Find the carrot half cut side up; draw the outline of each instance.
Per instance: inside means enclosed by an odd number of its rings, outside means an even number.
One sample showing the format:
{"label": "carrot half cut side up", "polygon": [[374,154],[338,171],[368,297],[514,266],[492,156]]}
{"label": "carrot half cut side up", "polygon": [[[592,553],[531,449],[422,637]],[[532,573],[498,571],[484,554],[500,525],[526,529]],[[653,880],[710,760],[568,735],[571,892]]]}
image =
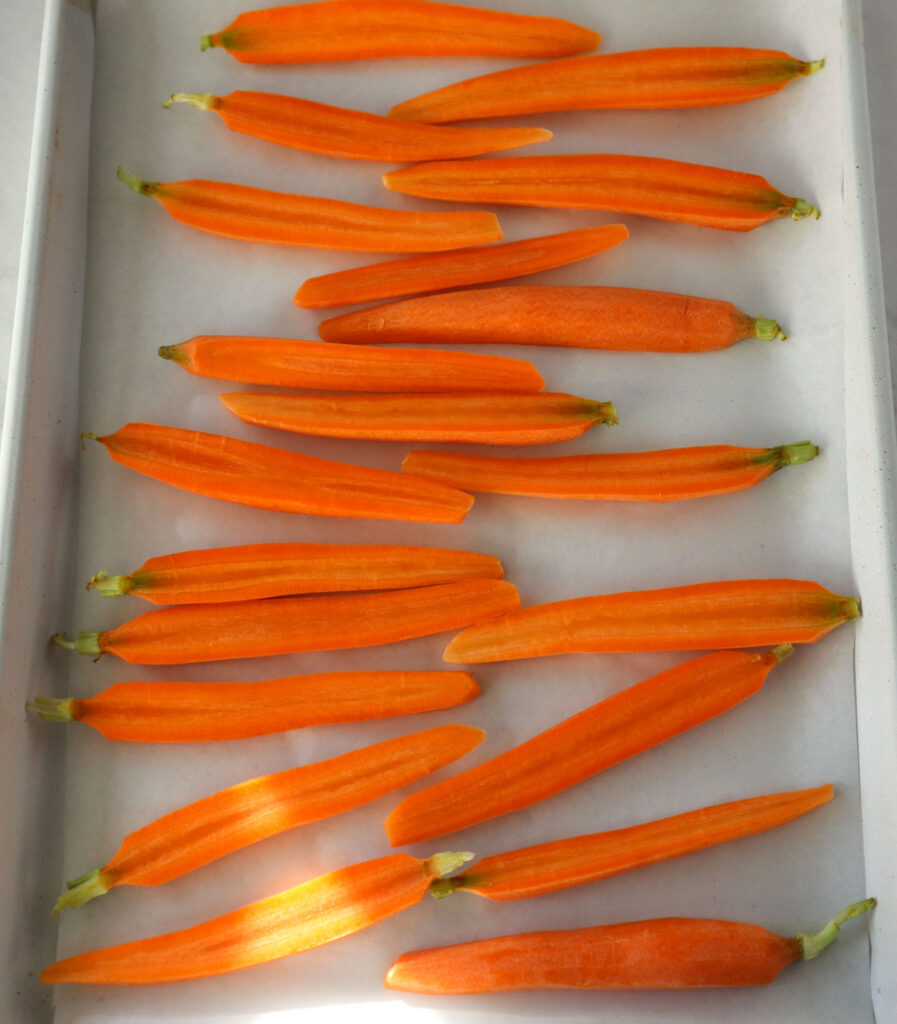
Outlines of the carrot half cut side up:
{"label": "carrot half cut side up", "polygon": [[877,901],[871,897],[846,908],[818,932],[785,939],[757,925],[727,921],[689,918],[666,918],[570,930],[526,933],[404,954],[391,967],[386,978],[387,988],[431,994],[465,994],[534,989],[689,989],[770,984],[783,969],[796,961],[816,958],[838,935],[843,923],[872,909]]}
{"label": "carrot half cut side up", "polygon": [[502,239],[502,231],[494,214],[484,211],[455,212],[394,210],[351,203],[333,199],[282,193],[229,183],[200,179],[172,182],[144,182],[119,167],[118,178],[138,194],[155,198],[175,220],[208,233],[245,241],[349,251],[393,253],[440,251],[490,243]]}
{"label": "carrot half cut side up", "polygon": [[237,850],[290,829],[339,814],[372,801],[429,774],[467,754],[484,740],[485,732],[471,726],[451,724],[403,736],[322,761],[246,781],[189,804],[159,818],[125,837],[116,855],[106,865],[71,882],[55,904],[54,914],[67,907],[78,907],[120,885],[154,886],[163,884]]}
{"label": "carrot half cut side up", "polygon": [[221,974],[288,956],[351,935],[421,901],[432,881],[452,872],[473,857],[467,853],[446,852],[421,860],[405,854],[392,855],[342,868],[193,927],[69,957],[46,968],[39,977],[43,983],[131,985],[166,983]]}
{"label": "carrot half cut side up", "polygon": [[625,689],[484,763],[408,796],[388,815],[384,826],[391,845],[400,846],[456,831],[533,805],[727,711],[760,690],[772,668],[792,652],[788,644],[763,653],[725,651],[693,659]]}

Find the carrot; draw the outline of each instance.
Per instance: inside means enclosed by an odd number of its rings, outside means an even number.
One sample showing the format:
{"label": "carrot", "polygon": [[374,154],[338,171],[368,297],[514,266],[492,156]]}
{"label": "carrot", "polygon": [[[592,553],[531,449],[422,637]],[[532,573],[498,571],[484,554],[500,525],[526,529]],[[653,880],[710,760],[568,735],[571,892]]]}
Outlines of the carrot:
{"label": "carrot", "polygon": [[815,582],[786,579],[750,579],[702,583],[693,585],[580,598],[525,608],[493,622],[468,629],[455,637],[443,654],[447,662],[484,662],[576,652],[681,651],[724,647],[739,648],[780,643],[813,643],[847,620],[858,618],[860,611],[858,599],[838,596]]}
{"label": "carrot", "polygon": [[323,396],[253,394],[241,392],[219,396],[227,409],[246,422],[296,433],[356,439],[461,442],[502,445],[527,445],[557,442],[577,437],[598,424],[616,424],[617,416],[613,404],[564,394],[544,393],[529,395],[467,392],[448,395],[419,394]]}
{"label": "carrot", "polygon": [[389,590],[429,585],[473,578],[501,578],[504,570],[496,557],[448,549],[391,545],[356,545],[297,543],[268,543],[185,551],[151,558],[129,575],[94,574],[86,589],[97,589],[105,598],[131,594],[160,605],[212,603],[300,594],[363,590]]}
{"label": "carrot", "polygon": [[495,116],[587,109],[641,109],[706,107],[742,103],[777,93],[793,80],[820,71],[825,61],[804,62],[781,51],[730,47],[683,47],[641,50],[544,62],[494,72],[449,85],[398,104],[390,112],[390,117],[431,124]]}
{"label": "carrot", "polygon": [[515,586],[503,580],[475,579],[433,586],[363,594],[266,598],[217,604],[183,605],[149,611],[114,629],[101,632],[82,632],[73,643],[57,635],[56,642],[81,654],[111,653],[129,662],[143,664],[177,664],[325,650],[348,649],[395,642],[449,630],[484,618],[503,614],[520,605]]}
{"label": "carrot", "polygon": [[133,985],[172,982],[220,974],[285,957],[353,934],[421,901],[431,881],[456,869],[472,856],[465,853],[441,853],[423,860],[404,854],[392,855],[345,867],[190,928],[69,957],[46,968],[39,977],[43,983]]}
{"label": "carrot", "polygon": [[610,210],[728,230],[748,231],[768,221],[788,216],[795,220],[819,216],[819,211],[805,200],[782,194],[759,175],[659,158],[611,154],[578,154],[540,157],[517,157],[468,161],[437,161],[403,168],[383,175],[383,182],[390,190],[433,199],[561,208]]}
{"label": "carrot", "polygon": [[728,493],[753,487],[783,467],[806,463],[818,455],[818,448],[808,441],[766,449],[719,446],[694,447],[639,453],[603,453],[545,458],[516,459],[427,451],[412,451],[402,462],[402,471],[467,490],[563,499],[614,500],[666,502]]}
{"label": "carrot", "polygon": [[302,308],[317,308],[358,303],[420,292],[440,290],[512,278],[570,264],[618,245],[629,237],[628,229],[621,223],[570,231],[482,248],[444,253],[434,253],[388,261],[314,277],[307,279],[295,295],[295,303]]}
{"label": "carrot", "polygon": [[414,162],[434,159],[461,158],[551,140],[552,132],[539,128],[468,129],[419,125],[293,97],[261,92],[236,91],[222,97],[206,93],[174,93],[163,107],[184,101],[196,109],[216,111],[231,130],[291,148],[337,157],[390,162]]}
{"label": "carrot", "polygon": [[443,342],[562,346],[627,351],[692,352],[724,349],[747,337],[768,340],[784,336],[777,322],[741,313],[731,302],[657,291],[607,286],[520,285],[468,290],[413,298],[328,318],[319,325],[319,336],[329,342],[360,343]]}
{"label": "carrot", "polygon": [[279,338],[224,336],[198,336],[176,345],[159,347],[159,355],[197,376],[263,385],[326,390],[382,392],[451,392],[469,390],[539,392],[546,384],[531,362],[504,357],[451,351],[410,349],[392,350]]}
{"label": "carrot", "polygon": [[724,651],[693,659],[640,682],[588,708],[511,749],[464,772],[408,796],[387,816],[384,826],[391,845],[400,846],[463,829],[533,805],[727,711],[761,689],[770,670],[793,650],[788,643],[765,653]]}
{"label": "carrot", "polygon": [[102,869],[96,869],[71,882],[55,904],[54,914],[66,907],[78,907],[120,885],[155,886],[163,884],[251,844],[296,827],[343,813],[402,787],[458,759],[476,747],[486,735],[482,730],[464,725],[447,725],[395,738],[325,760],[242,782],[171,812],[126,836],[114,857]]}
{"label": "carrot", "polygon": [[281,193],[241,185],[200,179],[175,182],[144,182],[119,167],[118,178],[139,194],[157,199],[174,219],[205,232],[245,241],[350,251],[394,253],[440,251],[484,244],[502,239],[502,231],[494,214],[484,211],[457,212],[393,210],[350,203],[333,199]]}
{"label": "carrot", "polygon": [[89,432],[81,436],[101,442],[113,460],[154,479],[196,493],[254,507],[304,514],[365,518],[381,518],[431,522],[461,522],[474,501],[469,495],[420,479],[403,478],[399,473],[340,463],[238,439],[189,430],[146,423],[130,423],[113,434],[100,437]]}
{"label": "carrot", "polygon": [[807,813],[832,799],[833,786],[825,785],[815,788],[756,797],[713,806],[627,828],[564,839],[486,857],[461,874],[433,883],[430,893],[439,899],[455,891],[470,892],[494,901],[516,900],[555,892],[775,828]]}
{"label": "carrot", "polygon": [[562,19],[514,14],[459,5],[418,0],[329,0],[244,12],[222,31],[201,37],[201,50],[221,46],[242,62],[274,64],[350,60],[393,57],[470,56],[558,56],[596,49],[601,38],[597,33]]}
{"label": "carrot", "polygon": [[276,733],[312,726],[371,720],[443,709],[469,702],[479,694],[479,686],[469,673],[453,671],[355,671],[293,676],[251,683],[221,682],[119,682],[88,699],[36,697],[27,708],[46,719],[59,722],[79,721],[89,725],[109,740],[150,743],[173,743],[229,740]]}
{"label": "carrot", "polygon": [[682,989],[760,985],[772,982],[781,970],[797,960],[809,960],[819,955],[838,935],[842,924],[876,906],[871,898],[847,907],[819,932],[785,939],[759,926],[727,921],[683,918],[667,918],[561,931],[546,931],[500,937],[402,955],[391,967],[385,980],[388,988],[431,994],[481,993],[530,989]]}

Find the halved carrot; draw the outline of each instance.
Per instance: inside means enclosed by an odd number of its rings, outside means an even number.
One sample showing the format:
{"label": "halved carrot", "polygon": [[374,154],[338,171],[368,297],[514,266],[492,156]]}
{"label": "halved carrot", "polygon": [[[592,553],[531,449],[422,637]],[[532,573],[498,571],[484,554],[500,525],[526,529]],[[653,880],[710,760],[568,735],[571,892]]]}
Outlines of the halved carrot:
{"label": "halved carrot", "polygon": [[88,432],[82,436],[102,443],[112,459],[140,473],[191,492],[254,507],[298,513],[344,517],[397,519],[432,522],[461,522],[474,501],[469,495],[420,479],[412,479],[393,472],[340,463],[238,439],[148,423],[130,423],[113,434],[101,437]]}
{"label": "halved carrot", "polygon": [[792,651],[790,644],[764,652],[723,651],[693,659],[628,688],[596,704],[511,749],[464,772],[408,796],[387,816],[384,826],[391,845],[399,846],[446,834],[531,806],[727,711],[761,689],[771,669]]}
{"label": "halved carrot", "polygon": [[602,37],[593,31],[561,19],[515,14],[429,0],[328,0],[243,12],[222,31],[201,37],[201,50],[222,46],[241,62],[275,64],[351,60],[390,57],[451,56],[558,56],[596,49]]}
{"label": "halved carrot", "polygon": [[253,394],[243,392],[220,395],[225,407],[245,422],[303,434],[354,439],[465,442],[500,445],[527,445],[557,442],[577,437],[599,424],[615,424],[618,418],[613,404],[564,394],[544,393],[535,394],[455,393],[450,395],[420,394],[321,396]]}
{"label": "halved carrot", "polygon": [[402,471],[466,490],[562,499],[613,500],[668,502],[728,493],[753,487],[783,467],[810,462],[818,453],[818,448],[808,441],[766,449],[716,445],[634,453],[597,453],[581,455],[525,459],[413,450],[402,462]]}
{"label": "halved carrot", "polygon": [[398,169],[383,175],[384,185],[397,192],[435,199],[558,208],[610,210],[728,230],[749,231],[772,219],[790,217],[794,220],[819,216],[819,211],[803,199],[782,194],[759,175],[660,158],[610,154],[575,154],[539,157],[517,157],[468,161],[437,161]]}
{"label": "halved carrot", "polygon": [[396,854],[344,867],[211,920],[186,929],[72,956],[43,970],[39,979],[46,984],[68,983],[85,984],[130,985],[165,983],[220,974],[294,954],[352,934],[421,901],[431,881],[452,871],[471,858],[470,854],[449,852],[422,859]]}
{"label": "halved carrot", "polygon": [[486,117],[554,111],[593,109],[641,109],[707,107],[748,102],[777,92],[795,79],[820,71],[825,61],[803,62],[781,51],[732,47],[680,47],[641,50],[556,60],[502,70],[449,85],[398,104],[390,112],[391,117],[432,124]]}
{"label": "halved carrot", "polygon": [[467,754],[482,742],[486,733],[472,726],[451,724],[398,737],[322,761],[251,779],[186,805],[159,818],[126,836],[114,857],[102,869],[96,869],[71,882],[54,907],[54,914],[67,907],[78,907],[120,885],[154,886],[163,884],[244,847],[302,825],[340,814],[408,785]]}
{"label": "halved carrot", "polygon": [[326,198],[281,193],[241,185],[200,179],[175,182],[149,182],[138,179],[119,167],[118,178],[139,194],[156,198],[174,219],[205,232],[246,241],[351,251],[395,253],[440,251],[484,244],[502,239],[502,231],[494,214],[485,211],[453,212],[396,210],[367,206]]}
{"label": "halved carrot", "polygon": [[433,883],[431,894],[439,898],[456,891],[470,892],[494,901],[508,901],[548,894],[684,855],[778,827],[830,801],[834,795],[831,784],[814,788],[755,797],[712,806],[635,826],[548,842],[483,858],[459,875]]}
{"label": "halved carrot", "polygon": [[144,664],[176,664],[370,646],[430,635],[508,612],[520,605],[516,588],[504,580],[474,579],[448,584],[366,594],[283,597],[213,604],[183,605],[149,611],[110,631],[81,633],[73,643],[57,635],[56,642],[81,654],[111,653],[129,662]]}
{"label": "halved carrot", "polygon": [[394,671],[383,670],[327,673],[287,677],[251,683],[223,682],[117,682],[92,698],[35,698],[27,708],[46,719],[59,722],[83,721],[109,740],[150,743],[174,743],[231,740],[320,725],[372,720],[454,707],[474,699],[481,690],[471,674],[459,671]]}
{"label": "halved carrot", "polygon": [[461,352],[423,349],[388,350],[281,338],[226,336],[198,336],[176,345],[160,347],[159,355],[197,376],[247,383],[308,389],[377,392],[403,392],[508,391],[539,392],[546,384],[531,362],[504,357]]}
{"label": "halved carrot", "polygon": [[412,298],[337,316],[323,321],[318,328],[321,338],[329,342],[355,343],[443,342],[560,346],[630,351],[689,352],[723,349],[747,337],[768,340],[784,336],[776,321],[742,314],[731,302],[665,292],[608,286],[519,285],[460,291]]}
{"label": "halved carrot", "polygon": [[297,292],[293,301],[302,308],[317,308],[352,304],[421,292],[434,291],[518,277],[569,264],[607,250],[629,238],[629,230],[620,223],[571,231],[476,249],[426,254],[359,267],[307,279]]}
{"label": "halved carrot", "polygon": [[539,128],[468,129],[420,125],[289,96],[258,92],[236,91],[221,97],[206,93],[175,93],[162,106],[185,102],[197,109],[215,111],[232,130],[291,148],[337,157],[390,162],[414,162],[434,159],[461,158],[551,140],[552,132]]}
{"label": "halved carrot", "polygon": [[431,994],[481,993],[530,989],[691,989],[769,984],[791,962],[815,958],[838,936],[842,923],[871,909],[877,901],[870,898],[849,906],[818,932],[785,939],[759,926],[727,921],[684,918],[666,918],[560,931],[547,931],[505,936],[402,955],[391,967],[385,981],[387,988]]}
{"label": "halved carrot", "polygon": [[493,622],[469,628],[454,638],[443,654],[447,662],[485,662],[575,652],[681,651],[720,648],[739,648],[781,643],[811,643],[819,640],[843,622],[860,616],[858,599],[836,595],[815,582],[787,579],[751,579],[714,582],[580,598],[524,608]]}

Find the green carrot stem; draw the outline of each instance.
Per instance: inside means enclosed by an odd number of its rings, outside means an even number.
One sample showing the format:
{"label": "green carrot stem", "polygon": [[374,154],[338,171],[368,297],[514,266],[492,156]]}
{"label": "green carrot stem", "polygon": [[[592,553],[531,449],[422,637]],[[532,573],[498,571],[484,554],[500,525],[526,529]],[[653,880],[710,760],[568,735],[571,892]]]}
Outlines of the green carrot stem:
{"label": "green carrot stem", "polygon": [[48,720],[58,722],[67,722],[74,721],[76,717],[74,711],[74,701],[70,698],[37,697],[33,701],[26,702],[26,709]]}
{"label": "green carrot stem", "polygon": [[98,640],[100,632],[81,632],[75,641],[71,641],[66,639],[63,634],[57,633],[52,638],[54,642],[65,649],[74,651],[80,654],[88,654],[98,656],[102,653]]}
{"label": "green carrot stem", "polygon": [[65,892],[59,896],[51,913],[53,917],[67,907],[78,907],[96,897],[103,895],[109,891],[112,881],[101,869],[96,869],[72,881],[66,883],[67,888]]}
{"label": "green carrot stem", "polygon": [[769,341],[776,339],[787,340],[787,336],[783,331],[778,322],[772,319],[760,317],[754,319],[754,337],[760,340]]}
{"label": "green carrot stem", "polygon": [[177,93],[173,93],[170,98],[162,103],[163,108],[167,108],[176,103],[188,103],[196,109],[205,110],[214,110],[219,104],[219,100],[217,96],[209,93],[188,93],[181,92]]}
{"label": "green carrot stem", "polygon": [[832,942],[838,937],[841,925],[848,920],[863,914],[874,907],[877,902],[875,898],[868,898],[851,905],[846,908],[837,915],[822,929],[815,933],[805,934],[801,933],[795,937],[799,947],[802,959],[807,960],[815,958]]}
{"label": "green carrot stem", "polygon": [[86,585],[87,590],[97,589],[103,597],[113,597],[125,595],[131,591],[133,584],[130,576],[123,575],[109,576],[106,571],[100,571],[91,578]]}

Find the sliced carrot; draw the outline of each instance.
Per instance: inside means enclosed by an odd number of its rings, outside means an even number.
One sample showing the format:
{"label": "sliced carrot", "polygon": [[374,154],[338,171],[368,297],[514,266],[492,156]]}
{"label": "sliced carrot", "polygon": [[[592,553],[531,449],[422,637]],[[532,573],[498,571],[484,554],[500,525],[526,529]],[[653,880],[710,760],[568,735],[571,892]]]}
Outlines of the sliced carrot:
{"label": "sliced carrot", "polygon": [[394,162],[414,162],[435,159],[460,158],[551,140],[552,132],[539,128],[468,129],[420,125],[279,94],[237,91],[221,97],[210,94],[176,93],[163,106],[184,101],[197,109],[216,111],[231,130],[295,149],[337,157]]}
{"label": "sliced carrot", "polygon": [[383,644],[442,632],[489,617],[498,616],[520,606],[516,588],[504,580],[474,579],[449,584],[366,594],[284,597],[213,604],[184,605],[150,611],[110,631],[81,633],[73,643],[56,636],[57,643],[83,654],[111,653],[129,662],[144,664],[177,664],[326,650],[347,649]]}
{"label": "sliced carrot", "polygon": [[793,80],[820,71],[825,61],[803,62],[781,51],[731,47],[682,47],[631,51],[551,61],[511,68],[468,79],[419,96],[391,108],[390,117],[431,124],[495,116],[587,109],[639,109],[707,107],[741,103],[776,93]]}
{"label": "sliced carrot", "polygon": [[456,671],[386,671],[382,670],[327,673],[287,677],[251,683],[219,682],[117,682],[90,699],[36,697],[27,707],[45,719],[60,722],[82,721],[110,740],[151,743],[173,743],[229,740],[282,732],[311,726],[371,720],[443,709],[469,702],[479,694],[479,686],[469,673]]}
{"label": "sliced carrot", "polygon": [[558,56],[596,49],[602,37],[593,31],[561,19],[514,14],[454,4],[420,0],[328,0],[243,12],[222,31],[201,37],[201,50],[221,46],[242,62],[274,64],[351,60],[393,57],[468,56]]}
{"label": "sliced carrot", "polygon": [[390,350],[278,338],[226,336],[199,336],[176,345],[160,347],[159,355],[197,376],[247,383],[309,389],[376,392],[411,392],[504,391],[539,392],[546,384],[531,362],[504,357],[451,351],[406,349]]}
{"label": "sliced carrot", "polygon": [[384,824],[391,845],[399,846],[466,828],[535,804],[721,714],[760,691],[771,669],[793,650],[788,643],[766,653],[724,651],[693,659],[623,690],[482,764],[408,796],[389,814]]}
{"label": "sliced carrot", "polygon": [[691,352],[723,349],[749,337],[770,340],[783,335],[777,321],[745,315],[730,302],[665,292],[607,286],[519,285],[459,291],[413,298],[344,314],[323,321],[318,328],[321,338],[329,342],[358,343],[438,342],[442,343],[540,345],[634,351]]}
{"label": "sliced carrot", "polygon": [[571,231],[476,249],[426,254],[359,267],[307,279],[295,295],[295,303],[302,308],[317,308],[358,303],[420,292],[433,291],[507,279],[535,273],[581,260],[618,245],[629,237],[629,230],[621,223]]}
{"label": "sliced carrot", "polygon": [[71,882],[55,904],[54,914],[65,907],[78,907],[120,885],[154,886],[166,883],[230,853],[287,830],[342,813],[372,801],[429,774],[467,754],[485,739],[484,731],[465,725],[447,725],[395,738],[325,760],[242,782],[166,814],[125,837],[117,853],[106,865]]}
{"label": "sliced carrot", "polygon": [[394,253],[440,251],[484,244],[502,239],[502,231],[494,214],[485,211],[455,212],[395,210],[361,205],[332,199],[281,193],[241,185],[200,179],[175,182],[149,182],[138,179],[119,167],[118,178],[139,194],[156,198],[175,220],[206,232],[240,240],[285,245],[353,251]]}
{"label": "sliced carrot", "polygon": [[845,621],[860,616],[858,599],[836,595],[815,582],[786,579],[750,579],[702,583],[693,585],[586,597],[525,608],[493,622],[468,629],[454,638],[443,655],[450,662],[486,662],[573,652],[675,651],[747,647],[781,643],[813,643]]}
{"label": "sliced carrot", "polygon": [[611,154],[577,154],[541,157],[517,157],[468,161],[437,161],[403,168],[383,175],[384,185],[397,192],[435,199],[558,208],[610,210],[728,230],[748,231],[770,220],[789,216],[796,220],[820,215],[807,201],[783,194],[759,175],[659,158]]}
{"label": "sliced carrot", "polygon": [[423,860],[404,854],[387,856],[337,870],[193,927],[73,956],[53,964],[39,975],[43,983],[130,985],[165,983],[220,974],[288,956],[348,936],[421,901],[431,881],[456,869],[472,856],[465,853],[442,853]]}
{"label": "sliced carrot", "polygon": [[767,449],[720,446],[695,447],[636,453],[606,453],[540,458],[508,458],[413,450],[402,462],[402,471],[466,490],[562,499],[617,500],[665,502],[729,493],[755,486],[783,467],[806,463],[818,455],[818,448],[808,441]]}
{"label": "sliced carrot", "polygon": [[303,434],[369,440],[399,440],[465,442],[501,445],[527,445],[557,442],[577,437],[599,424],[616,424],[618,415],[612,403],[553,393],[499,395],[494,393],[416,394],[336,396],[250,394],[241,392],[219,396],[227,409],[245,422]]}
{"label": "sliced carrot", "polygon": [[461,874],[432,884],[431,894],[439,898],[455,891],[470,892],[494,901],[516,900],[552,893],[772,829],[791,821],[830,801],[833,796],[833,786],[825,785],[815,788],[756,797],[713,806],[627,828],[564,839],[485,857]]}
{"label": "sliced carrot", "polygon": [[189,430],[145,423],[132,423],[103,438],[89,432],[83,436],[103,443],[113,460],[152,478],[192,492],[254,507],[306,514],[364,518],[386,518],[433,522],[461,522],[474,501],[469,495],[420,479],[413,480],[393,472],[340,463],[238,439]]}

